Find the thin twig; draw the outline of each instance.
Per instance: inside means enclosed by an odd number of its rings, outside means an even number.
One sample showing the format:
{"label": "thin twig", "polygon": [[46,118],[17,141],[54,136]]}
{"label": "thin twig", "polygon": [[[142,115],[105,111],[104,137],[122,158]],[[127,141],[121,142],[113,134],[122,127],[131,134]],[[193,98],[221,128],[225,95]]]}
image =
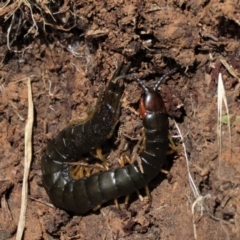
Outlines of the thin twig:
{"label": "thin twig", "polygon": [[23,178],[22,191],[21,208],[16,237],[16,240],[21,240],[23,235],[23,233],[25,226],[26,214],[28,195],[28,179],[29,173],[32,157],[32,132],[34,116],[33,105],[32,97],[31,80],[29,76],[27,84],[28,86],[28,117],[25,129],[25,134],[24,149],[25,147],[24,156],[24,174]]}

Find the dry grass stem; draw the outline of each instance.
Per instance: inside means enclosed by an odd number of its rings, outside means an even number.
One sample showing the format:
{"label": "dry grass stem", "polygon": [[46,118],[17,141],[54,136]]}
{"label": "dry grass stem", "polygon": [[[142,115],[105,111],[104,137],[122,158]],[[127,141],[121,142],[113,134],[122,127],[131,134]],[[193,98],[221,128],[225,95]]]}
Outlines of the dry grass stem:
{"label": "dry grass stem", "polygon": [[217,96],[218,94],[218,101],[217,112],[218,116],[217,123],[217,129],[218,147],[218,156],[219,160],[218,171],[218,177],[222,176],[221,175],[221,166],[222,148],[222,124],[221,120],[223,115],[222,111],[223,109],[223,103],[224,103],[226,110],[228,118],[227,121],[228,125],[229,139],[229,147],[231,150],[231,137],[230,118],[229,110],[228,106],[226,96],[221,73],[219,73],[218,80],[218,91]]}
{"label": "dry grass stem", "polygon": [[26,214],[28,195],[28,179],[29,173],[32,157],[32,132],[34,117],[34,113],[32,97],[31,80],[29,76],[27,83],[28,87],[28,117],[25,129],[25,141],[24,145],[25,149],[24,156],[24,173],[22,187],[22,191],[21,208],[17,231],[16,240],[21,240],[22,238],[25,226]]}

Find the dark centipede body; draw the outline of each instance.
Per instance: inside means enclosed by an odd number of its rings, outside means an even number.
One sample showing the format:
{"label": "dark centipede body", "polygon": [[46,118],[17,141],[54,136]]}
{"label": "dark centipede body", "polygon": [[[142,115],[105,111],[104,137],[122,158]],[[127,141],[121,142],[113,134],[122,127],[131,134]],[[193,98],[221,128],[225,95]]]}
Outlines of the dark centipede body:
{"label": "dark centipede body", "polygon": [[[74,212],[79,214],[83,214],[97,206],[112,199],[128,195],[147,185],[149,181],[155,177],[165,162],[168,145],[168,118],[164,104],[160,94],[156,90],[161,81],[159,81],[152,90],[146,87],[134,76],[129,76],[135,78],[144,89],[144,95],[140,102],[140,110],[143,120],[143,125],[145,133],[145,143],[144,150],[140,155],[143,173],[140,169],[137,163],[125,166],[114,170],[110,170],[94,174],[88,177],[81,178],[77,180],[71,176],[69,166],[64,162],[71,162],[75,161],[85,153],[89,152],[93,148],[99,146],[104,143],[111,133],[120,113],[120,99],[124,88],[117,82],[112,81],[127,72],[127,66],[123,69],[119,68],[114,75],[106,91],[101,104],[98,104],[97,108],[91,119],[84,123],[67,127],[60,132],[55,139],[51,140],[43,152],[42,159],[43,185],[47,192],[53,204],[63,209]],[[174,71],[162,76],[161,80]]]}

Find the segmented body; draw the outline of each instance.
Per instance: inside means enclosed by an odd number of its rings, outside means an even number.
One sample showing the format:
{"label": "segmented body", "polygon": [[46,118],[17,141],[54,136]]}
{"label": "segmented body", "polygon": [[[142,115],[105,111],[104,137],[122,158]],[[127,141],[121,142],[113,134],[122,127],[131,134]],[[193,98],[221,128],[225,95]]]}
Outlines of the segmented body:
{"label": "segmented body", "polygon": [[[143,173],[140,169],[137,163],[125,166],[114,170],[110,170],[94,174],[88,177],[81,178],[77,180],[71,176],[69,166],[64,162],[71,162],[75,161],[85,153],[89,152],[93,148],[100,146],[104,143],[111,133],[116,123],[119,116],[120,99],[124,88],[117,82],[111,81],[106,91],[102,102],[98,107],[91,119],[84,123],[67,127],[58,134],[56,138],[50,141],[43,152],[42,159],[43,185],[47,192],[53,204],[60,208],[80,214],[83,214],[97,206],[112,199],[128,195],[147,185],[149,181],[158,174],[160,169],[165,162],[168,145],[168,119],[164,104],[160,94],[156,91],[159,83],[155,85],[154,89],[148,89],[140,83],[144,89],[144,95],[140,102],[140,110],[143,120],[143,125],[145,133],[145,143],[144,150],[140,155]],[[118,69],[113,78],[113,81],[119,75],[124,75],[126,72],[126,67],[125,70]],[[172,73],[170,72],[162,77],[162,79]]]}

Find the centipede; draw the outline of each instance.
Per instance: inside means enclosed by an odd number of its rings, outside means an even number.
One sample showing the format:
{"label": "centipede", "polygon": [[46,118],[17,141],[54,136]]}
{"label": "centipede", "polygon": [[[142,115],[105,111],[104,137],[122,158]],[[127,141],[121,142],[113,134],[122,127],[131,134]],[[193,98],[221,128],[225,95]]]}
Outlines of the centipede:
{"label": "centipede", "polygon": [[[151,180],[157,176],[160,170],[165,163],[168,147],[168,132],[169,124],[168,117],[165,105],[158,88],[162,81],[168,76],[177,71],[174,69],[162,76],[156,83],[153,88],[146,87],[141,80],[137,77],[128,73],[131,64],[121,64],[116,70],[105,91],[99,98],[93,114],[84,122],[71,124],[59,132],[55,138],[51,139],[43,150],[41,158],[42,178],[42,184],[46,191],[52,203],[57,207],[78,214],[84,214],[102,204],[111,200],[124,196],[128,196],[133,193],[146,186]],[[124,91],[124,85],[121,80],[125,78],[131,78],[137,81],[143,90],[143,94],[139,103],[139,110],[142,121],[144,133],[144,142],[143,150],[139,155],[141,162],[141,168],[136,160],[132,163],[115,169],[108,169],[77,179],[71,174],[71,167],[68,163],[75,162],[85,154],[105,143],[113,134],[121,113],[121,105],[120,101]]]}

